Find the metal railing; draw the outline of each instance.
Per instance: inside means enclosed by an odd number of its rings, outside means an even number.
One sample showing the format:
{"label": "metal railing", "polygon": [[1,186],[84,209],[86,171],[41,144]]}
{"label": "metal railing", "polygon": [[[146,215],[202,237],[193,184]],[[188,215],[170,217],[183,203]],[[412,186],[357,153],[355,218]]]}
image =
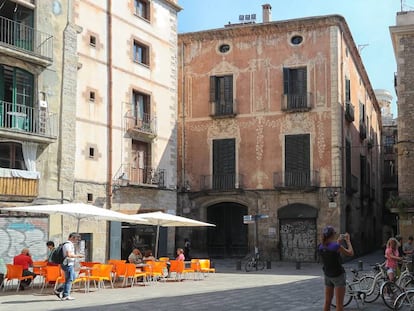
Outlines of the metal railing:
{"label": "metal railing", "polygon": [[274,172],[274,188],[281,188],[285,187],[290,188],[297,188],[316,187],[320,187],[319,173],[318,171],[302,170],[294,170],[296,171]]}
{"label": "metal railing", "polygon": [[134,116],[132,111],[130,109],[125,115],[126,129],[129,130],[133,130],[149,134],[156,135],[156,117],[152,117],[151,114],[147,113],[142,113],[144,114],[140,117]]}
{"label": "metal railing", "polygon": [[58,129],[58,123],[57,114],[53,113],[48,113],[40,108],[35,108],[19,104],[11,103],[3,101],[0,101],[0,129],[6,129],[20,132],[25,132],[35,134],[41,136],[55,138],[57,137]]}
{"label": "metal railing", "polygon": [[0,16],[0,44],[8,46],[15,49],[31,53],[33,55],[52,60],[53,58],[53,36],[49,34],[36,30],[35,29],[2,16]]}
{"label": "metal railing", "polygon": [[[158,169],[150,167],[139,168],[134,164],[122,164],[120,168],[113,179],[115,184],[119,186],[127,186],[128,184],[143,185],[154,185],[160,188],[165,188],[165,180],[166,178],[165,169]],[[125,184],[121,184],[122,182],[126,182]]]}
{"label": "metal railing", "polygon": [[213,175],[201,175],[200,186],[201,190],[233,190],[242,188],[243,184],[243,176],[240,174],[215,174]]}
{"label": "metal railing", "polygon": [[283,94],[282,100],[283,106],[282,105],[282,110],[288,111],[309,110],[312,108],[312,93],[308,92],[307,93],[301,94]]}
{"label": "metal railing", "polygon": [[215,116],[231,116],[236,114],[235,110],[234,101],[227,101],[221,100],[223,101],[217,101],[212,103],[213,107],[212,115]]}

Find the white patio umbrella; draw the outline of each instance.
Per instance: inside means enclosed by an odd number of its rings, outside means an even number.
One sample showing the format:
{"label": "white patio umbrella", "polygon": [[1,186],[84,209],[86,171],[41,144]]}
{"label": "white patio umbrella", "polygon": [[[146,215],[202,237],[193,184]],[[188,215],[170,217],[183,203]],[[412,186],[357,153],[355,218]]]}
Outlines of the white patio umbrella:
{"label": "white patio umbrella", "polygon": [[188,218],[165,213],[158,211],[160,212],[145,213],[132,215],[128,215],[132,222],[137,219],[143,219],[147,220],[149,225],[153,225],[157,226],[156,240],[155,251],[155,257],[157,258],[158,254],[159,230],[160,226],[167,227],[178,227],[183,226],[187,227],[210,226],[215,226],[215,224],[212,224],[195,220]]}
{"label": "white patio umbrella", "polygon": [[45,205],[36,205],[16,207],[6,207],[0,208],[0,211],[28,212],[32,213],[53,214],[68,215],[73,217],[77,219],[77,232],[79,232],[79,227],[81,219],[87,219],[104,220],[124,222],[133,222],[143,224],[149,224],[148,221],[139,217],[135,217],[133,221],[131,219],[129,215],[88,204],[80,203],[63,203],[65,204]]}

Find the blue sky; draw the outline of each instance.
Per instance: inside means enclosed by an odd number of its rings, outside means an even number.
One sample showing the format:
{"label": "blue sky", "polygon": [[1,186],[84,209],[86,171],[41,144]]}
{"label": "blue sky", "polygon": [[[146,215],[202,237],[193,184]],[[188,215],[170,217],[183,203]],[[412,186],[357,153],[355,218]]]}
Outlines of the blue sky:
{"label": "blue sky", "polygon": [[389,26],[394,26],[396,22],[396,13],[401,11],[401,1],[403,6],[403,10],[414,10],[414,0],[293,0],[288,1],[274,0],[178,0],[179,4],[183,9],[178,16],[178,29],[179,33],[191,32],[224,27],[228,22],[237,23],[240,15],[256,14],[256,22],[262,22],[262,4],[269,3],[272,7],[272,21],[322,15],[339,14],[345,18],[352,33],[355,43],[362,46],[361,55],[373,89],[387,89],[393,96],[393,115],[398,116],[395,103],[396,99],[394,88],[394,72],[396,72],[396,64],[389,30]]}

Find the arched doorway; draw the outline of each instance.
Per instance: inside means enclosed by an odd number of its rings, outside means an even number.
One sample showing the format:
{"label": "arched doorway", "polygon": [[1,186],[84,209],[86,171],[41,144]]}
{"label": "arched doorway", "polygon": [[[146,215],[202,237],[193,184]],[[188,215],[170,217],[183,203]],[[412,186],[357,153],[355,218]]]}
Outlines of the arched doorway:
{"label": "arched doorway", "polygon": [[248,227],[243,222],[243,216],[247,214],[247,207],[237,203],[226,202],[213,205],[207,208],[207,222],[216,224],[215,230],[208,231],[207,240],[207,244],[209,256],[214,257],[238,257],[245,256],[248,251]]}
{"label": "arched doorway", "polygon": [[278,215],[280,227],[280,248],[281,260],[288,261],[315,262],[316,258],[317,229],[316,224],[317,214],[317,209],[307,204],[295,203],[284,206],[278,210]]}

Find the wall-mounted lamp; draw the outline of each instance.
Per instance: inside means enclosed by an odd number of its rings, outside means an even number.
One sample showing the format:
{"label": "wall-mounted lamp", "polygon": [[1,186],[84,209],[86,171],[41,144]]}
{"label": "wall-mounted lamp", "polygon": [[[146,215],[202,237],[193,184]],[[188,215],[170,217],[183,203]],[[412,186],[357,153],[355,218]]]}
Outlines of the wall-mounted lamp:
{"label": "wall-mounted lamp", "polygon": [[330,202],[334,202],[335,201],[335,197],[339,194],[338,193],[335,189],[331,188],[327,188],[326,190],[326,194],[328,199]]}
{"label": "wall-mounted lamp", "polygon": [[118,183],[120,187],[124,187],[129,185],[129,180],[127,175],[124,171],[118,178]]}

